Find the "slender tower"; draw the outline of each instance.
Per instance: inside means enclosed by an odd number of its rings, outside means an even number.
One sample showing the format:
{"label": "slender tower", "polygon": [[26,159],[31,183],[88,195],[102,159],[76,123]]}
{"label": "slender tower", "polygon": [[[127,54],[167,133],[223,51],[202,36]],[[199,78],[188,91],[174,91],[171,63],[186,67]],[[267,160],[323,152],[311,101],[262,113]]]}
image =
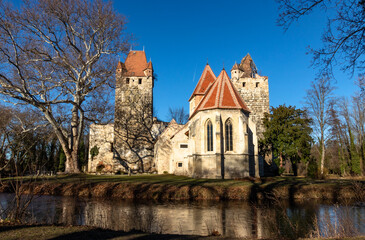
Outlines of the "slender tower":
{"label": "slender tower", "polygon": [[153,123],[153,89],[154,83],[152,61],[147,62],[145,52],[139,51],[131,50],[128,55],[124,63],[119,61],[116,71],[115,113],[114,140],[114,158],[116,162],[115,166],[122,165],[128,171],[148,171],[151,169],[153,160],[153,147],[149,141],[151,128]]}
{"label": "slender tower", "polygon": [[231,80],[239,92],[242,98],[249,108],[251,112],[250,117],[256,122],[257,128],[257,133],[258,139],[261,139],[265,130],[263,124],[263,120],[265,113],[269,113],[269,90],[268,77],[264,76],[260,76],[257,72],[256,66],[249,53],[242,59],[240,64],[235,63],[231,71]]}

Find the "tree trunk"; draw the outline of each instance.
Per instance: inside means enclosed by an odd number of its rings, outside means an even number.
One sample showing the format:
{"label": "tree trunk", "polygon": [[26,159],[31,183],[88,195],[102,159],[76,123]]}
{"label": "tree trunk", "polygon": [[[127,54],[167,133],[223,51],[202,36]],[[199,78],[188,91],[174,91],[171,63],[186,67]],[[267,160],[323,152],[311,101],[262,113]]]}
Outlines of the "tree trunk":
{"label": "tree trunk", "polygon": [[321,175],[325,174],[324,173],[324,169],[325,153],[325,147],[323,139],[322,138],[321,145],[322,145],[321,148],[322,148],[321,155]]}
{"label": "tree trunk", "polygon": [[65,171],[67,173],[79,173],[80,171],[78,167],[78,148],[79,144],[78,131],[79,121],[78,110],[75,106],[72,111],[71,130],[71,135],[72,135],[70,139],[70,150],[71,154],[66,154],[66,158]]}

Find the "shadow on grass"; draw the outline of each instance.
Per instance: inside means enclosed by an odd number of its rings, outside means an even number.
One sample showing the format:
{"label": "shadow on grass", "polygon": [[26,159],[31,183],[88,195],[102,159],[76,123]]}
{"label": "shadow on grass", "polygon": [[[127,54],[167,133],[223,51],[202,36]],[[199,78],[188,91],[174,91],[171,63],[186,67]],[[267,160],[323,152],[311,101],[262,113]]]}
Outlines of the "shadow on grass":
{"label": "shadow on grass", "polygon": [[0,225],[0,233],[7,232],[5,231],[10,231],[14,230],[28,228],[33,227],[35,226],[21,225]]}
{"label": "shadow on grass", "polygon": [[148,234],[136,231],[134,232],[129,232],[117,231],[98,229],[92,229],[92,230],[76,232],[62,235],[54,238],[50,238],[50,240],[64,240],[73,239],[77,240],[82,239],[89,239],[93,240],[100,239],[112,239],[116,238],[127,239],[139,240],[158,239],[164,239],[168,240],[179,239],[192,239],[190,240],[198,239],[202,239],[205,237],[195,236],[183,235],[161,234]]}
{"label": "shadow on grass", "polygon": [[[179,239],[192,239],[190,240],[199,239],[203,239],[207,237],[188,235],[164,234],[150,234],[137,231],[126,232],[122,231],[116,231],[98,228],[89,227],[91,228],[86,230],[76,228],[74,232],[61,233],[57,236],[52,238],[48,237],[43,239],[62,240],[75,239],[89,239],[93,240],[100,239],[115,239],[113,238],[141,240],[148,239],[164,239],[168,240]],[[27,234],[33,235],[32,232],[40,231],[39,227],[47,227],[47,225],[2,225],[0,228],[0,234],[7,234],[3,232],[12,231],[22,231],[24,228],[23,239],[29,239],[30,236],[27,236]],[[29,228],[33,228],[35,230],[29,230]],[[46,232],[50,230],[41,230]],[[54,226],[50,226],[53,228]]]}

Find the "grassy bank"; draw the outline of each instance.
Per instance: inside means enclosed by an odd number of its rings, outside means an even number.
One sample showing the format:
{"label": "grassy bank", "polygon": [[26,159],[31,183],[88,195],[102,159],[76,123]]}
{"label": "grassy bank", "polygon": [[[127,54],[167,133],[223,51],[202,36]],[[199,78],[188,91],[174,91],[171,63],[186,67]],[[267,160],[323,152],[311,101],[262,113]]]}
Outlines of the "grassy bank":
{"label": "grassy bank", "polygon": [[[149,239],[164,239],[168,240],[181,239],[201,240],[220,239],[235,239],[231,237],[227,238],[219,236],[216,237],[212,236],[199,236],[183,235],[161,234],[151,234],[134,231],[130,232],[116,231],[85,226],[44,226],[40,225],[36,226],[28,225],[0,225],[0,239],[5,240],[17,240],[15,239],[30,240],[36,239],[38,240],[55,239],[60,240],[65,239],[72,240],[87,239],[91,240],[98,239],[129,240],[136,239],[140,240]],[[361,237],[343,238],[330,238],[333,239],[361,240],[365,240],[365,236]],[[322,240],[326,238],[318,238]],[[249,237],[244,239],[249,240]]]}
{"label": "grassy bank", "polygon": [[38,240],[55,239],[59,240],[63,239],[72,240],[86,239],[90,240],[103,239],[128,240],[137,239],[141,240],[146,239],[195,239],[195,240],[202,239],[219,239],[214,237],[189,236],[185,235],[156,234],[151,234],[134,231],[130,232],[116,231],[98,228],[94,227],[82,226],[47,226],[17,225],[13,226],[5,225],[0,226],[0,239],[5,240],[16,240],[20,239],[25,240],[32,240],[36,239]]}
{"label": "grassy bank", "polygon": [[[27,179],[22,179],[26,183],[21,185],[25,193],[32,194],[57,195],[85,197],[108,197],[113,198],[136,199],[175,200],[244,200],[255,201],[259,199],[268,199],[273,197],[282,199],[297,200],[310,198],[337,201],[343,199],[359,199],[364,198],[365,192],[365,179],[337,179],[315,180],[307,178],[295,177],[282,177],[255,179],[230,180],[214,179],[197,179],[180,176],[168,175],[157,175],[115,176],[99,175],[78,174],[76,175],[61,175],[49,177],[40,177],[27,183]],[[12,187],[11,182],[17,180],[10,178],[3,178],[0,192],[12,192]]]}

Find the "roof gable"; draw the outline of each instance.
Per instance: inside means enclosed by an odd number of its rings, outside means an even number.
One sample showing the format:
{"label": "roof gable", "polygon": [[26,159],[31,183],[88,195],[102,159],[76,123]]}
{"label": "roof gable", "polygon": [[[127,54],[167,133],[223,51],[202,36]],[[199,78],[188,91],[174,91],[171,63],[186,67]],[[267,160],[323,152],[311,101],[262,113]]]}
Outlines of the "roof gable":
{"label": "roof gable", "polygon": [[201,76],[193,93],[189,99],[189,101],[196,95],[204,95],[207,91],[208,89],[213,83],[216,79],[216,77],[209,65],[210,64],[206,64],[206,65]]}
{"label": "roof gable", "polygon": [[218,77],[211,87],[210,87],[192,115],[191,117],[199,111],[211,109],[241,109],[246,112],[250,112],[250,111],[233,85],[228,76],[225,70],[223,69]]}

